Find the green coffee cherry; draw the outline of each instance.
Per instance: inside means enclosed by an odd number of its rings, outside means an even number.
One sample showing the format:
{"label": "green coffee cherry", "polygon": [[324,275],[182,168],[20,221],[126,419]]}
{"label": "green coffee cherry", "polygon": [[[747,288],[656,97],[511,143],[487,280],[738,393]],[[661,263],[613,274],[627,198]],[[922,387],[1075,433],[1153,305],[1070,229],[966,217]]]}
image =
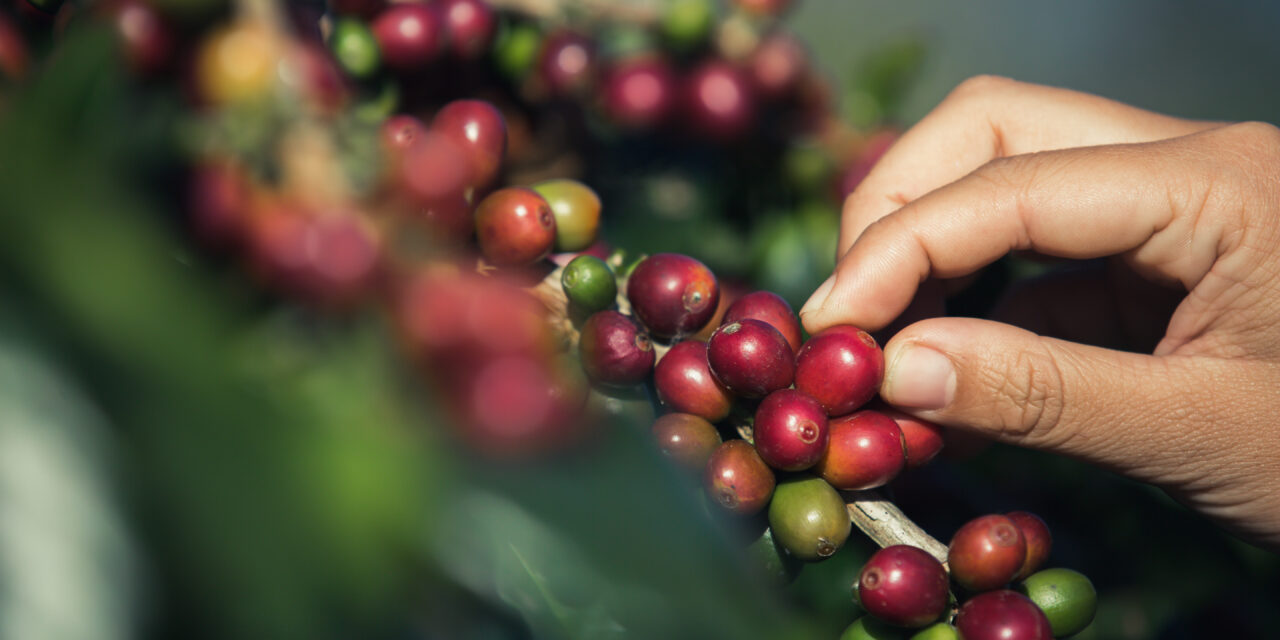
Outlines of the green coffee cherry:
{"label": "green coffee cherry", "polygon": [[956,628],[946,623],[939,622],[923,629],[910,636],[909,640],[958,640],[959,637]]}
{"label": "green coffee cherry", "polygon": [[601,211],[601,201],[592,189],[577,181],[565,179],[556,179],[538,183],[530,187],[548,202],[556,218],[556,231],[555,250],[561,252],[584,250],[594,243],[599,232]]}
{"label": "green coffee cherry", "polygon": [[748,547],[748,556],[760,566],[767,578],[783,585],[792,583],[798,575],[803,565],[776,544],[771,529],[766,529],[762,535]]}
{"label": "green coffee cherry", "polygon": [[1097,607],[1097,593],[1090,580],[1082,574],[1066,568],[1053,568],[1034,573],[1015,588],[1029,598],[1048,616],[1054,636],[1060,638],[1075,634],[1086,628],[1093,620]]}
{"label": "green coffee cherry", "polygon": [[768,510],[768,517],[775,540],[794,557],[804,561],[818,561],[829,557],[844,544],[851,530],[851,524],[845,504],[837,491],[821,478],[806,474],[782,481],[777,485]]}
{"label": "green coffee cherry", "polygon": [[563,269],[561,283],[570,302],[578,311],[591,312],[607,309],[614,305],[617,294],[617,283],[613,272],[605,262],[594,256],[584,254],[576,257]]}
{"label": "green coffee cherry", "polygon": [[901,628],[892,626],[866,615],[852,623],[840,636],[838,640],[907,640],[909,631]]}
{"label": "green coffee cherry", "polygon": [[661,22],[661,31],[664,38],[677,50],[688,50],[698,45],[708,37],[715,19],[714,4],[709,0],[668,0]]}
{"label": "green coffee cherry", "polygon": [[530,23],[509,21],[502,26],[494,46],[493,54],[495,65],[504,75],[517,80],[525,78],[534,66],[541,48],[543,37],[538,27]]}
{"label": "green coffee cherry", "polygon": [[353,77],[364,78],[371,76],[379,68],[380,54],[376,39],[369,27],[362,21],[343,17],[335,22],[329,43],[336,59],[341,67]]}

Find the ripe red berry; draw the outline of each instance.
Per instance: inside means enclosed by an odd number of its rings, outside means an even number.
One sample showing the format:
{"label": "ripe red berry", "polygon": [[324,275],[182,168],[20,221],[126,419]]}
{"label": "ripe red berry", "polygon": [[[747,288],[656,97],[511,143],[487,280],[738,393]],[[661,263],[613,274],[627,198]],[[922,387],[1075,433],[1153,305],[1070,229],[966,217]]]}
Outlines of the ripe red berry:
{"label": "ripe red berry", "polygon": [[661,451],[681,467],[693,472],[701,472],[705,469],[710,456],[721,443],[721,437],[712,424],[699,416],[682,413],[670,413],[659,417],[652,426],[652,434],[657,445]]}
{"label": "ripe red berry", "polygon": [[708,461],[704,476],[705,488],[710,498],[724,509],[739,515],[751,515],[759,512],[767,505],[776,485],[776,481],[773,473],[750,444],[742,440],[730,440],[720,445],[712,454]]}
{"label": "ripe red berry", "polygon": [[757,45],[748,62],[752,80],[757,91],[767,98],[776,100],[784,97],[796,86],[807,71],[807,54],[803,45],[797,38],[780,30],[769,35]]}
{"label": "ripe red berry", "polygon": [[421,2],[394,3],[372,20],[371,29],[377,41],[382,61],[387,67],[402,71],[410,71],[422,68],[436,59],[441,49],[444,38],[442,19],[435,5]]}
{"label": "ripe red berry", "polygon": [[685,81],[685,104],[694,133],[721,140],[732,140],[740,137],[750,129],[755,117],[755,98],[751,87],[743,75],[730,63],[718,60],[710,60],[694,70]]}
{"label": "ripe red berry", "polygon": [[946,572],[939,561],[926,552],[916,547],[905,545],[894,545],[879,550],[871,557],[861,571],[858,580],[858,600],[868,613],[885,622],[902,627],[922,627],[938,619],[947,607],[949,585]]}
{"label": "ripe red berry", "polygon": [[150,3],[137,0],[117,0],[106,4],[105,9],[108,13],[122,45],[125,57],[132,70],[143,75],[157,73],[172,63],[172,54],[175,48],[174,29],[161,14]]}
{"label": "ripe red berry", "polygon": [[828,328],[812,336],[801,348],[796,358],[796,388],[812,396],[822,404],[830,416],[840,416],[853,411],[867,402],[878,392],[884,373],[884,358],[881,349],[869,334],[853,326],[841,325]]}
{"label": "ripe red berry", "polygon": [[999,588],[1009,583],[1026,561],[1026,544],[1016,524],[1004,515],[987,515],[969,521],[956,532],[949,545],[948,561],[953,581],[971,591],[986,591]]}
{"label": "ripe red berry", "polygon": [[675,344],[658,362],[654,371],[654,384],[660,401],[671,410],[696,415],[713,422],[721,420],[728,416],[732,405],[732,396],[713,376],[708,365],[706,343],[690,340]]}
{"label": "ripe red berry", "polygon": [[726,324],[750,318],[763,321],[777,329],[785,338],[794,352],[799,351],[802,344],[802,335],[799,321],[791,307],[780,295],[767,291],[755,291],[742,296],[733,302],[726,311],[721,322]]}
{"label": "ripe red berry", "polygon": [[562,31],[551,35],[544,41],[539,64],[541,78],[552,94],[561,96],[579,93],[586,90],[595,74],[596,58],[595,43],[583,35],[568,31]]}
{"label": "ripe red berry", "polygon": [[464,197],[468,187],[475,183],[473,166],[459,159],[468,157],[466,148],[448,136],[429,130],[416,138],[401,155],[399,171],[400,183],[405,194],[416,202],[438,202]]}
{"label": "ripe red berry", "polygon": [[581,431],[580,411],[585,401],[585,388],[575,388],[571,382],[557,372],[553,363],[541,358],[513,355],[484,361],[471,373],[464,374],[460,384],[451,381],[444,386],[457,388],[457,395],[452,398],[459,420],[456,426],[462,439],[475,449],[490,456],[507,457],[522,457],[560,448]]}
{"label": "ripe red berry", "polygon": [[501,168],[507,145],[507,127],[502,113],[490,103],[480,100],[457,100],[447,104],[437,112],[431,123],[431,130],[444,136],[463,151],[452,158],[453,163],[469,168],[471,187],[482,187],[493,182]]}
{"label": "ripe red berry", "polygon": [[708,360],[710,368],[717,380],[736,395],[749,398],[761,398],[774,391],[790,386],[794,373],[794,364],[790,347],[781,333],[771,326],[759,320],[749,319],[724,325],[714,332],[708,343]]}
{"label": "ripe red berry", "polygon": [[616,311],[606,310],[591,315],[583,325],[579,345],[582,364],[589,378],[602,384],[616,386],[628,386],[642,383],[653,369],[655,357],[653,346],[647,335],[631,318]]}
{"label": "ripe red berry", "polygon": [[627,281],[627,297],[637,318],[657,337],[664,339],[678,338],[693,334],[707,324],[716,310],[720,294],[715,275],[702,263],[688,256],[667,253],[651,255],[635,267]]}
{"label": "ripe red berry", "polygon": [[799,471],[813,466],[823,455],[828,443],[828,421],[825,413],[817,401],[794,389],[781,389],[770,394],[762,401],[756,412],[753,430],[754,442],[758,453],[765,462],[776,469],[787,471]]}
{"label": "ripe red berry", "polygon": [[449,50],[457,57],[463,59],[475,59],[487,52],[495,32],[497,20],[494,9],[482,0],[442,0],[441,11],[445,21]]}
{"label": "ripe red berry", "polygon": [[1023,580],[1043,566],[1049,555],[1052,547],[1052,535],[1047,525],[1041,518],[1034,514],[1026,511],[1016,511],[1005,514],[1018,528],[1026,544],[1026,555],[1023,564],[1012,580],[1017,581]]}
{"label": "ripe red berry", "polygon": [[485,259],[497,266],[520,266],[530,264],[546,257],[554,244],[556,228],[554,215],[545,199],[530,189],[521,187],[509,187],[493,192],[478,204],[475,214],[477,238]]}
{"label": "ripe red berry", "polygon": [[638,57],[616,63],[607,74],[604,91],[604,104],[607,115],[616,123],[630,128],[650,128],[661,124],[668,116],[675,101],[676,79],[667,62],[657,57]]}
{"label": "ripe red berry", "polygon": [[1050,624],[1044,613],[1027,597],[1010,590],[1000,590],[979,594],[963,604],[955,622],[960,637],[964,640],[1051,640],[1053,636]]}
{"label": "ripe red berry", "polygon": [[832,419],[829,427],[830,439],[826,450],[814,470],[836,488],[844,490],[861,490],[883,486],[897,476],[905,466],[905,456],[901,430],[893,420],[876,411],[861,411],[850,415]]}
{"label": "ripe red berry", "polygon": [[426,125],[419,119],[409,114],[397,114],[384,121],[380,130],[383,147],[394,157],[398,157],[408,150],[412,145],[426,133]]}
{"label": "ripe red berry", "polygon": [[923,466],[932,460],[942,449],[944,445],[943,432],[940,426],[894,409],[880,402],[875,409],[894,420],[903,433],[906,453],[906,469],[914,469]]}

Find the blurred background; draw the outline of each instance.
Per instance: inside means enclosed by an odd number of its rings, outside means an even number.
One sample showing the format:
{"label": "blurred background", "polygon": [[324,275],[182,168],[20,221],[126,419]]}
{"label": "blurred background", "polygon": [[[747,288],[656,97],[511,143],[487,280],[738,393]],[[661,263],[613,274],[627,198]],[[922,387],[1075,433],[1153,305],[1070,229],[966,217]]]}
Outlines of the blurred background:
{"label": "blurred background", "polygon": [[[527,86],[538,44],[521,45],[513,25],[534,25],[537,35],[587,18],[505,13],[493,53],[418,75],[362,75],[358,43],[346,52],[328,43],[349,88],[338,116],[200,97],[190,60],[235,11],[217,0],[156,0],[153,5],[178,26],[169,49],[140,63],[103,24],[61,17],[59,2],[8,0],[1,15],[27,38],[20,57],[0,30],[0,67],[9,73],[0,92],[0,637],[28,640],[95,638],[834,638],[859,615],[848,588],[874,547],[857,532],[836,556],[779,585],[745,551],[758,529],[710,516],[693,480],[673,470],[648,440],[654,407],[644,395],[592,396],[600,417],[585,442],[516,458],[492,455],[457,437],[449,390],[404,350],[391,306],[365,300],[353,309],[295,283],[273,281],[254,260],[209,244],[190,223],[189,173],[209,157],[236,154],[261,175],[286,172],[256,154],[294,120],[320,121],[331,132],[358,194],[382,120],[415,104],[424,119],[442,100],[481,95],[502,105],[511,137],[504,177],[512,185],[567,174],[601,193],[607,243],[633,253],[680,250],[713,266],[727,289],[770,288],[798,306],[830,270],[839,202],[884,141],[917,120],[969,75],[988,73],[1089,91],[1181,117],[1280,121],[1280,7],[1268,2],[1092,1],[1069,3],[803,0],[746,32],[785,29],[805,44],[820,84],[822,128],[793,124],[791,116],[808,98],[773,105],[746,140],[698,141],[616,130],[581,97],[549,97]],[[1040,513],[1056,537],[1051,564],[1083,571],[1099,589],[1099,617],[1079,638],[1264,638],[1280,595],[1280,558],[1228,537],[1157,491],[1068,460],[1004,447],[946,456],[895,481],[891,491],[908,514],[941,541],[976,515],[1020,509]],[[632,33],[623,20],[594,36],[604,58],[655,48],[690,68],[714,45]],[[1006,260],[950,304],[954,313],[981,314],[1028,266]],[[325,3],[293,3],[292,19],[317,25]],[[126,39],[143,27],[108,10]],[[715,20],[730,22],[742,7],[717,5]],[[252,39],[233,42],[232,52],[254,51]],[[90,17],[93,3],[67,3]]]}

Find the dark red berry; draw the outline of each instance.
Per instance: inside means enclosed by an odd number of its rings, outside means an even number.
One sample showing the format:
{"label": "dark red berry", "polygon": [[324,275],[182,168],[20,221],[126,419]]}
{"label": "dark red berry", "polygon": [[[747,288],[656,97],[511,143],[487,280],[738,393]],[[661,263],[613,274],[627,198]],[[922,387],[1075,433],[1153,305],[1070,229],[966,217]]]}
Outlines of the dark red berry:
{"label": "dark red berry", "polygon": [[192,227],[200,239],[216,247],[226,247],[240,242],[244,237],[249,221],[252,192],[250,179],[243,168],[235,162],[208,160],[192,168],[188,199]]}
{"label": "dark red berry", "polygon": [[659,417],[652,426],[652,434],[657,445],[661,451],[681,467],[693,472],[702,472],[715,449],[721,444],[721,436],[712,424],[699,416],[682,413],[670,413]]}
{"label": "dark red berry", "polygon": [[1004,514],[1018,527],[1026,545],[1026,555],[1023,564],[1013,578],[1014,582],[1023,580],[1040,569],[1048,558],[1052,547],[1052,535],[1047,525],[1041,518],[1034,514],[1026,511],[1017,511]]}
{"label": "dark red berry", "polygon": [[861,411],[850,415],[832,419],[829,427],[830,439],[826,450],[814,470],[836,488],[844,490],[861,490],[883,486],[899,474],[906,464],[901,431],[894,421],[883,414],[873,411]]}
{"label": "dark red berry", "polygon": [[801,392],[791,389],[781,389],[770,394],[762,401],[756,412],[753,429],[754,443],[759,454],[765,462],[776,469],[787,471],[798,471],[812,467],[822,456],[828,444],[828,419],[820,404]]}
{"label": "dark red berry", "polygon": [[497,19],[493,8],[482,0],[442,0],[441,5],[441,12],[444,17],[450,50],[456,58],[473,59],[478,58],[488,51],[496,29]]}
{"label": "dark red berry", "polygon": [[1051,640],[1053,636],[1050,624],[1046,616],[1029,598],[1010,590],[999,590],[980,594],[965,602],[954,621],[960,637],[964,640]]}
{"label": "dark red berry", "polygon": [[584,92],[595,74],[596,56],[595,42],[576,32],[562,31],[548,36],[544,42],[539,63],[540,76],[550,92],[555,95],[569,95]]}
{"label": "dark red berry", "polygon": [[790,386],[794,376],[794,366],[791,349],[785,338],[774,327],[758,320],[749,319],[724,325],[714,333],[708,343],[708,360],[710,368],[717,379],[734,394],[749,398],[761,398],[774,391]]}
{"label": "dark red berry", "polygon": [[556,227],[554,215],[545,199],[531,189],[520,187],[508,187],[494,192],[481,201],[476,209],[475,215],[477,238],[485,259],[497,266],[519,266],[533,263],[547,256],[554,244]]}
{"label": "dark red berry", "polygon": [[743,75],[730,63],[718,60],[712,60],[695,69],[685,81],[685,102],[693,132],[699,135],[722,140],[736,139],[746,133],[753,123],[755,116],[755,99],[752,88]]}
{"label": "dark red berry", "polygon": [[426,125],[419,119],[409,114],[398,114],[387,119],[381,126],[381,138],[383,147],[396,157],[405,152],[419,139],[426,133]]}
{"label": "dark red berry", "polygon": [[971,591],[986,591],[999,588],[1009,583],[1026,561],[1026,544],[1016,524],[1004,515],[985,515],[970,521],[956,532],[949,545],[948,562],[952,577],[959,585]]}
{"label": "dark red berry", "polygon": [[916,547],[905,545],[894,545],[879,550],[871,557],[861,571],[858,580],[858,600],[868,613],[881,620],[900,627],[922,627],[938,619],[947,607],[949,585],[946,572],[939,561],[926,552]]}
{"label": "dark red berry", "polygon": [[656,337],[664,339],[677,338],[693,334],[707,324],[716,310],[719,299],[719,288],[714,274],[700,262],[685,255],[665,253],[652,255],[636,266],[627,280],[626,293],[635,315]]}
{"label": "dark red berry", "polygon": [[391,5],[373,20],[371,29],[377,41],[382,61],[387,67],[402,71],[420,69],[436,59],[441,49],[444,38],[442,19],[435,5],[421,2],[406,2]]}
{"label": "dark red berry", "polygon": [[875,410],[883,413],[895,421],[903,434],[906,451],[906,469],[918,468],[928,463],[942,450],[944,443],[942,427],[931,422],[920,419],[887,406],[877,405]]}
{"label": "dark red berry", "polygon": [[878,391],[884,375],[884,357],[880,348],[869,334],[853,326],[841,325],[828,328],[812,336],[801,348],[796,358],[796,388],[812,396],[822,404],[830,416],[838,416],[850,413],[870,400]]}
{"label": "dark red berry", "polygon": [[714,422],[721,420],[728,416],[732,403],[732,395],[713,377],[708,365],[706,343],[690,340],[675,344],[658,362],[654,371],[654,381],[657,393],[662,403],[674,411],[692,414]]}
{"label": "dark red berry", "polygon": [[429,130],[416,138],[402,155],[399,170],[400,183],[406,195],[418,202],[437,202],[465,196],[469,187],[476,182],[472,165],[459,159],[469,156],[466,148],[448,136]]}
{"label": "dark red berry", "polygon": [[468,167],[471,178],[469,186],[480,187],[490,184],[496,177],[503,161],[507,143],[507,127],[502,113],[490,103],[480,100],[457,100],[447,104],[438,111],[431,123],[431,130],[448,138],[464,151],[453,158],[454,163]]}
{"label": "dark red berry", "polygon": [[[552,362],[542,358],[514,355],[485,360],[471,373],[464,375],[458,394],[453,400],[461,402],[458,428],[463,439],[473,448],[490,456],[509,457],[522,457],[560,448],[581,432],[580,412],[586,397],[584,387],[576,387],[571,379],[559,373]],[[456,382],[445,385],[456,388]]]}
{"label": "dark red berry", "polygon": [[174,29],[150,3],[139,0],[114,0],[105,6],[122,44],[126,60],[134,71],[143,75],[159,72],[172,62],[172,55],[175,48]]}
{"label": "dark red berry", "polygon": [[616,386],[628,386],[642,383],[653,369],[655,357],[653,346],[647,335],[631,318],[616,311],[606,310],[591,315],[582,327],[579,347],[582,364],[589,378],[602,384]]}
{"label": "dark red berry", "polygon": [[802,347],[802,335],[799,321],[789,304],[780,295],[767,291],[755,291],[740,297],[729,306],[720,323],[725,324],[747,319],[754,319],[766,322],[779,331],[791,346],[794,353]]}
{"label": "dark red berry", "polygon": [[250,249],[259,274],[271,284],[312,303],[327,306],[347,306],[369,294],[380,265],[381,252],[379,241],[362,217],[349,213],[313,214],[284,203],[265,210],[255,217],[249,229]]}
{"label": "dark red berry", "polygon": [[728,511],[741,515],[751,515],[759,512],[767,505],[775,487],[775,476],[750,444],[742,440],[730,440],[720,445],[712,454],[707,464],[704,477],[706,490],[713,501]]}
{"label": "dark red berry", "polygon": [[795,88],[806,72],[808,67],[807,54],[803,45],[798,39],[783,31],[778,31],[769,35],[757,45],[748,62],[752,80],[758,93],[770,99],[779,99]]}
{"label": "dark red berry", "polygon": [[607,114],[616,123],[631,128],[649,128],[661,124],[668,116],[675,101],[676,79],[668,64],[659,57],[639,57],[618,62],[607,75],[604,91],[604,103]]}

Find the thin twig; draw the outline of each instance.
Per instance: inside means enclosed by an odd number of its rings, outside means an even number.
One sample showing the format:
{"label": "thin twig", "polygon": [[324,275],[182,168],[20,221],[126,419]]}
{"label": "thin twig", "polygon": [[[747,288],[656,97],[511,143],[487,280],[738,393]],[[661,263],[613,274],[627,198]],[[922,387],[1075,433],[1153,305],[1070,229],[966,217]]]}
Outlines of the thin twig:
{"label": "thin twig", "polygon": [[881,547],[904,544],[920,548],[936,558],[946,566],[947,558],[947,546],[931,536],[918,526],[891,501],[877,490],[842,492],[851,521],[869,537]]}

